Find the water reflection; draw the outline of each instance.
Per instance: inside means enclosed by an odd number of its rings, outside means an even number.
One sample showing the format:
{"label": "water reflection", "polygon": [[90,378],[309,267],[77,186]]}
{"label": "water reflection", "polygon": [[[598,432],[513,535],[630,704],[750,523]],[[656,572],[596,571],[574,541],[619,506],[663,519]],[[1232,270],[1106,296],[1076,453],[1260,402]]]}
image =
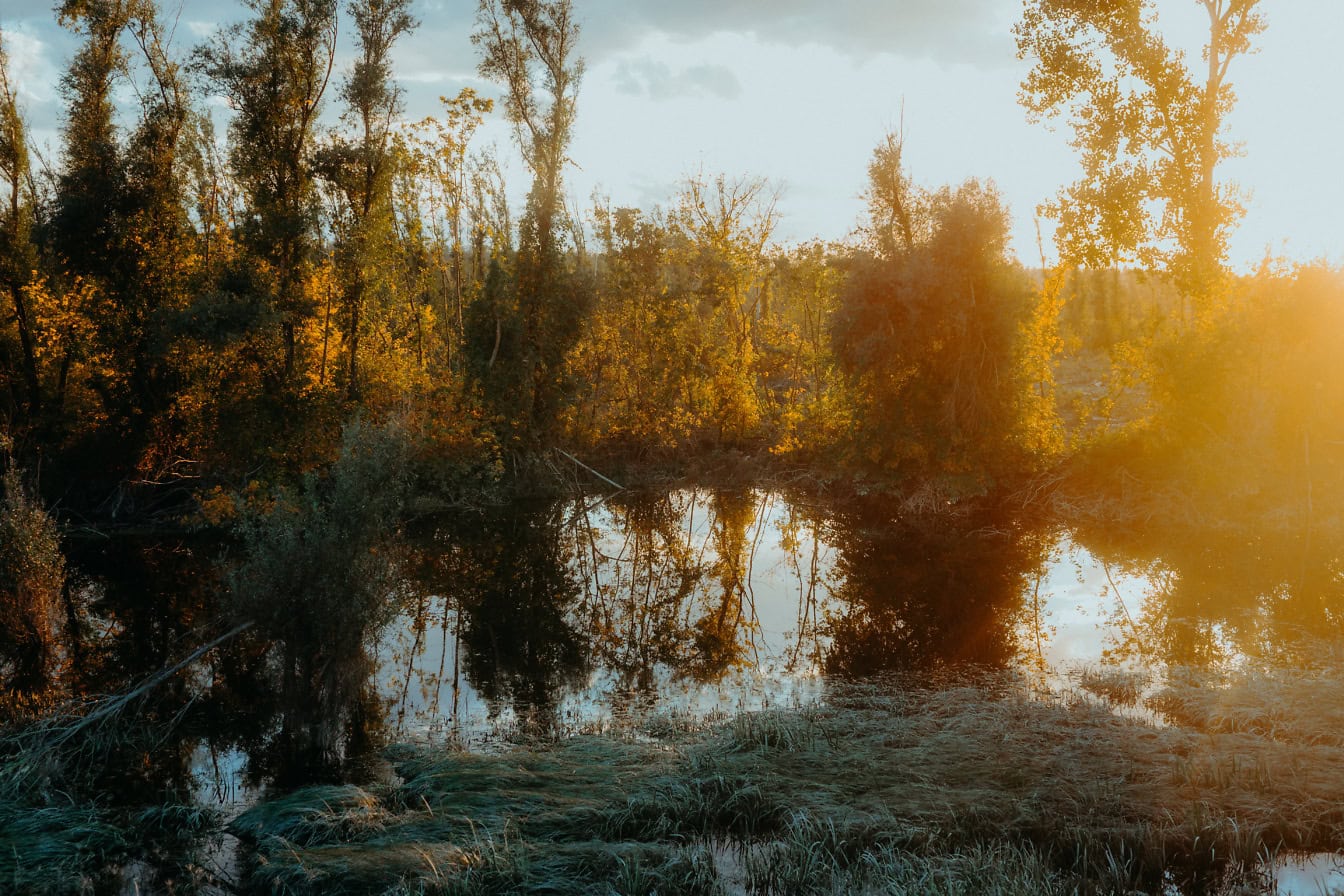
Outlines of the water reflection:
{"label": "water reflection", "polygon": [[1002,668],[1018,658],[1025,583],[1043,562],[1050,540],[997,512],[916,525],[899,519],[879,500],[836,506],[782,494],[749,490],[687,489],[655,494],[621,493],[604,499],[492,510],[430,524],[413,539],[422,557],[420,591],[435,595],[393,628],[383,646],[382,691],[401,729],[469,731],[525,724],[551,731],[659,709],[702,713],[777,702],[815,691],[821,675],[864,676],[895,671],[914,674],[957,667]]}
{"label": "water reflection", "polygon": [[767,705],[819,693],[823,678],[892,674],[929,682],[944,674],[1017,668],[1059,682],[1082,666],[1218,668],[1244,661],[1288,662],[1309,642],[1343,636],[1338,609],[1344,582],[1337,553],[1320,543],[1309,562],[1290,540],[1246,543],[1207,537],[1151,537],[1038,524],[1000,507],[941,519],[902,520],[881,498],[828,504],[813,497],[749,490],[685,489],[500,509],[435,522],[416,535],[427,595],[418,612],[400,620],[384,643],[379,687],[401,733],[450,730],[462,738],[527,730],[553,733],[661,712],[711,713]]}
{"label": "water reflection", "polygon": [[[296,624],[279,637],[256,628],[218,648],[137,700],[115,736],[100,737],[88,797],[110,805],[230,805],[313,781],[365,781],[379,774],[375,761],[389,742],[408,737],[453,740],[474,748],[498,738],[549,737],[616,724],[648,733],[669,722],[826,697],[832,681],[882,675],[935,684],[943,675],[1015,669],[1057,684],[1079,666],[1138,669],[1153,682],[1183,666],[1218,671],[1250,663],[1288,665],[1344,642],[1344,550],[1320,538],[1150,532],[1038,523],[999,507],[935,520],[904,520],[881,498],[830,502],[813,496],[745,489],[682,489],[518,504],[425,520],[375,554],[388,568],[367,570],[398,615],[379,635],[335,647]],[[205,540],[120,540],[76,545],[71,554],[74,611],[54,691],[75,698],[121,692],[216,636],[226,613],[224,545]]]}
{"label": "water reflection", "polygon": [[[71,551],[73,623],[68,626],[67,661],[57,690],[77,702],[126,690],[205,641],[216,612],[217,582],[201,559],[211,548],[181,540],[123,539],[74,544]],[[219,708],[207,674],[199,671],[166,679],[135,704],[136,725],[112,730],[99,741],[98,788],[114,794],[154,794],[176,799],[185,798],[195,788],[190,759],[195,741],[215,734]],[[174,728],[174,737],[164,740],[162,732]]]}
{"label": "water reflection", "polygon": [[[1048,541],[1022,528],[1004,512],[991,510],[966,517],[911,523],[884,512],[880,502],[867,502],[838,512],[831,521],[831,536],[839,547],[835,573],[840,584],[826,624],[831,643],[823,665],[828,673],[858,678],[884,672],[935,674],[949,670],[1006,668],[1022,651],[1017,624],[1024,617],[1026,585],[1042,564]],[[1040,615],[1036,613],[1030,641],[1040,655],[1042,638]]]}
{"label": "water reflection", "polygon": [[[239,787],[350,779],[390,739],[431,736],[471,743],[492,737],[545,736],[681,713],[700,716],[817,697],[830,677],[858,678],[891,673],[927,682],[949,671],[1019,669],[1059,680],[1073,668],[1106,665],[1157,672],[1188,665],[1215,670],[1249,662],[1285,664],[1344,636],[1344,552],[1323,542],[1264,535],[1254,539],[1036,524],[1001,508],[934,521],[902,519],[881,499],[828,502],[812,496],[744,489],[682,489],[520,504],[422,521],[387,558],[401,570],[388,594],[403,610],[379,639],[338,657],[314,644],[311,653],[343,684],[339,710],[323,709],[287,678],[285,652],[256,632],[230,642],[160,688],[140,708],[148,731],[173,725],[171,740],[121,745],[109,765],[125,791],[197,793],[213,767],[227,770],[204,790],[236,795]],[[221,545],[205,542],[124,541],[84,546],[73,556],[84,622],[73,627],[61,690],[74,696],[114,692],[212,637],[221,614]]]}
{"label": "water reflection", "polygon": [[1130,599],[1111,614],[1110,657],[1150,667],[1191,667],[1215,670],[1247,661],[1288,667],[1329,645],[1344,642],[1344,547],[1296,534],[1157,533],[1080,530],[1076,535],[1106,571],[1135,580]]}
{"label": "water reflection", "polygon": [[[573,624],[573,613],[582,596],[564,544],[564,507],[553,503],[514,507],[442,521],[419,546],[423,591],[442,596],[421,604],[422,613],[410,620],[416,641],[423,643],[432,624],[439,632],[438,674],[413,663],[420,654],[413,648],[404,656],[422,692],[444,693],[444,673],[451,662],[453,707],[459,703],[463,675],[496,716],[508,706],[543,728],[553,728],[559,693],[582,678],[588,661],[582,637]],[[403,687],[400,712],[405,713],[409,694]],[[446,644],[450,627],[453,639],[452,649]],[[456,721],[456,708],[448,714]]]}

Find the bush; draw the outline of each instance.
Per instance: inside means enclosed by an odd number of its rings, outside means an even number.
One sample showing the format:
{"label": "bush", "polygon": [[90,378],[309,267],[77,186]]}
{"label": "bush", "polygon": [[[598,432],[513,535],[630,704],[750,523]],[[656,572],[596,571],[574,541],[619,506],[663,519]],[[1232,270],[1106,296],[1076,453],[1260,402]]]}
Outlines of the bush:
{"label": "bush", "polygon": [[335,752],[334,740],[345,710],[354,702],[368,675],[366,648],[398,611],[397,591],[404,579],[396,555],[396,526],[407,495],[409,444],[404,431],[395,424],[373,429],[355,421],[344,429],[341,454],[324,478],[310,473],[298,489],[278,489],[268,502],[249,502],[237,527],[246,553],[228,576],[230,609],[237,618],[254,621],[257,633],[273,642],[280,669],[282,700],[291,713],[287,721],[316,739],[308,745],[327,758]]}
{"label": "bush", "polygon": [[58,659],[58,638],[61,627],[61,598],[65,582],[65,566],[57,525],[26,487],[17,468],[11,462],[0,479],[0,717],[18,712],[40,700],[49,691]]}

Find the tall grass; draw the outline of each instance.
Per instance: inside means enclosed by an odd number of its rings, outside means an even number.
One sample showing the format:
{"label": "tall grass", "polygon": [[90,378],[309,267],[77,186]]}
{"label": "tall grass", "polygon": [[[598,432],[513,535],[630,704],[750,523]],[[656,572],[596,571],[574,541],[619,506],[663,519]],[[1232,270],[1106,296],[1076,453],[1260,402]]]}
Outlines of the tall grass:
{"label": "tall grass", "polygon": [[1227,683],[1175,676],[1148,701],[1163,724],[1116,714],[1095,699],[1032,693],[1014,681],[998,680],[938,690],[872,686],[836,689],[822,706],[739,715],[696,742],[671,747],[590,737],[492,756],[401,751],[396,768],[402,782],[376,795],[295,794],[290,805],[248,815],[253,856],[246,887],[256,893],[504,893],[551,892],[821,894],[839,893],[1086,894],[1150,892],[1265,893],[1264,867],[1281,852],[1344,849],[1344,739],[1326,721],[1344,702],[1344,673],[1317,670],[1288,688],[1289,677],[1247,674]]}

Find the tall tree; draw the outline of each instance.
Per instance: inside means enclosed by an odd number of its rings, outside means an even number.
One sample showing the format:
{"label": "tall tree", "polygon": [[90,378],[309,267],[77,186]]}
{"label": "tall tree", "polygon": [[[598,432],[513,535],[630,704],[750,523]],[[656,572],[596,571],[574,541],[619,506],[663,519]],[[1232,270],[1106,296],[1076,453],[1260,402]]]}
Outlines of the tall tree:
{"label": "tall tree", "polygon": [[890,131],[875,149],[868,167],[869,187],[865,194],[869,213],[868,236],[874,250],[883,257],[892,258],[901,253],[914,251],[916,242],[915,224],[925,218],[918,204],[925,198],[914,184],[904,165],[903,157],[904,135],[898,131]]}
{"label": "tall tree", "polygon": [[[10,76],[7,55],[0,41],[0,179],[5,189],[0,216],[0,287],[7,293],[18,338],[19,359],[11,359],[3,341],[0,341],[0,377],[10,381],[11,391],[17,391],[16,377],[22,381],[24,394],[10,402],[11,406],[21,405],[29,419],[40,413],[42,400],[38,369],[35,327],[25,290],[37,265],[37,254],[32,239],[32,195],[26,131]],[[12,416],[12,412],[0,416]]]}
{"label": "tall tree", "polygon": [[[907,475],[939,477],[953,487],[974,488],[1003,484],[1036,465],[1054,444],[1053,399],[1040,381],[1053,353],[1050,295],[1034,295],[1022,270],[1007,250],[1009,216],[994,185],[971,180],[957,187],[928,191],[912,184],[893,157],[883,158],[891,140],[880,145],[870,172],[870,229],[889,238],[874,240],[873,254],[856,253],[830,325],[835,354],[849,380],[858,432],[855,448],[870,462]],[[902,209],[910,210],[908,226],[900,224]]]}
{"label": "tall tree", "polygon": [[[92,297],[87,317],[91,339],[80,347],[87,385],[98,395],[116,450],[103,456],[117,473],[124,464],[138,461],[153,418],[170,405],[165,311],[184,300],[191,235],[179,179],[178,152],[189,103],[177,65],[166,48],[154,0],[67,0],[60,9],[61,22],[85,37],[62,83],[69,101],[62,169],[57,184],[51,239],[67,289],[83,283]],[[112,95],[118,84],[131,84],[140,98],[139,117],[127,134],[119,124]]]}
{"label": "tall tree", "polygon": [[1224,287],[1226,236],[1240,212],[1233,189],[1218,180],[1217,167],[1234,149],[1220,134],[1234,97],[1227,74],[1233,59],[1252,50],[1252,38],[1264,27],[1255,0],[1197,0],[1207,13],[1208,29],[1202,66],[1196,66],[1159,34],[1155,0],[1028,0],[1022,20],[1015,26],[1019,55],[1036,63],[1022,86],[1022,102],[1035,117],[1069,116],[1084,176],[1046,207],[1060,223],[1060,248],[1066,260],[1096,268],[1134,259],[1154,267],[1165,267],[1199,314],[1207,313]]}
{"label": "tall tree", "polygon": [[337,260],[345,297],[346,395],[351,401],[360,398],[359,346],[366,302],[382,259],[391,245],[393,224],[391,154],[392,128],[401,109],[400,92],[391,80],[391,50],[396,40],[417,24],[408,11],[410,0],[352,0],[348,8],[356,26],[359,54],[340,91],[347,108],[343,117],[352,135],[335,138],[321,155],[320,167],[342,199],[337,217]]}
{"label": "tall tree", "polygon": [[230,29],[200,51],[199,65],[228,99],[233,109],[231,163],[245,195],[247,212],[242,223],[242,242],[255,258],[266,262],[271,283],[267,300],[279,326],[280,359],[268,373],[272,390],[293,385],[299,327],[315,312],[304,290],[304,278],[316,240],[317,209],[312,151],[321,105],[333,67],[338,23],[336,0],[247,0],[255,18]]}
{"label": "tall tree", "polygon": [[115,291],[120,315],[115,327],[107,334],[109,355],[122,357],[128,379],[128,403],[121,416],[152,418],[170,406],[174,375],[167,357],[171,338],[168,314],[185,306],[192,286],[194,236],[188,218],[181,160],[190,102],[178,62],[169,55],[154,0],[136,0],[128,30],[149,74],[147,90],[143,90],[141,116],[123,152],[125,195],[120,204],[122,222],[119,281]]}
{"label": "tall tree", "polygon": [[521,358],[509,359],[518,369],[512,372],[522,386],[520,423],[529,430],[548,423],[558,397],[557,379],[565,354],[576,335],[588,295],[563,268],[559,235],[564,214],[563,180],[583,63],[576,53],[579,29],[569,0],[481,0],[473,42],[483,51],[480,72],[506,86],[505,105],[523,155],[534,176],[521,226],[516,277]]}
{"label": "tall tree", "polygon": [[562,180],[575,114],[577,89],[583,72],[583,60],[575,55],[579,28],[574,18],[570,0],[482,0],[478,15],[478,29],[472,40],[483,51],[480,73],[505,85],[505,104],[525,160],[535,177],[522,227],[521,249],[548,260],[556,250],[557,219],[562,213]]}
{"label": "tall tree", "polygon": [[413,181],[404,192],[413,201],[418,219],[426,224],[435,245],[430,261],[436,273],[439,315],[451,325],[445,328],[445,344],[449,369],[454,370],[463,330],[464,306],[469,294],[477,294],[483,283],[486,268],[476,254],[468,255],[464,230],[472,200],[472,174],[467,152],[472,137],[493,107],[493,100],[479,97],[473,88],[463,88],[456,97],[441,97],[445,113],[443,118],[429,117],[413,125],[409,135],[406,173]]}
{"label": "tall tree", "polygon": [[74,275],[97,279],[110,277],[116,260],[117,236],[122,229],[117,207],[124,192],[124,170],[112,96],[114,83],[127,64],[127,55],[120,39],[133,13],[127,0],[67,0],[58,8],[61,24],[84,35],[84,42],[74,57],[61,83],[68,102],[63,145],[63,164],[58,183],[53,228],[54,246],[68,270]]}

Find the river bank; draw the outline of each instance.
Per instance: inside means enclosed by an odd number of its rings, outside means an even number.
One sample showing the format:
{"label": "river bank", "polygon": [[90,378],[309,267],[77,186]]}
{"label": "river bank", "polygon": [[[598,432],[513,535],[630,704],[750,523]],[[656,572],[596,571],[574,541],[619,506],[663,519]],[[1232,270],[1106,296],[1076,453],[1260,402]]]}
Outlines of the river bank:
{"label": "river bank", "polygon": [[[1322,652],[1307,668],[1174,677],[1134,698],[1103,686],[1048,693],[1019,678],[999,676],[926,687],[891,680],[834,687],[817,703],[738,715],[709,725],[668,717],[640,729],[583,735],[480,755],[401,744],[385,751],[395,774],[379,784],[313,786],[262,800],[231,820],[203,818],[193,828],[160,812],[158,821],[202,842],[222,835],[240,849],[232,867],[195,868],[198,891],[261,894],[420,894],[535,893],[704,894],[957,893],[1035,894],[1112,893],[1250,894],[1274,892],[1274,871],[1288,857],[1344,850],[1344,699],[1344,661]],[[83,838],[59,854],[47,833],[42,850],[29,850],[13,813],[0,814],[0,879],[14,882],[16,892],[73,892],[100,879],[88,865],[95,832],[124,847],[145,829],[119,830],[108,818],[64,831]]]}

